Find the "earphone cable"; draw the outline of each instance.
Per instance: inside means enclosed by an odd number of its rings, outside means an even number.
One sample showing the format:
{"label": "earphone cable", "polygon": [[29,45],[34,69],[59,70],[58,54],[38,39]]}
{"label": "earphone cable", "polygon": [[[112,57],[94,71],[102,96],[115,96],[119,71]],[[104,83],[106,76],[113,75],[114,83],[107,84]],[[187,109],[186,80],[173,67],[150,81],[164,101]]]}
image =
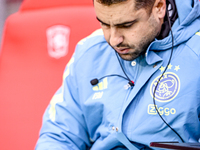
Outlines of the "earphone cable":
{"label": "earphone cable", "polygon": [[124,79],[129,81],[130,80],[125,77],[117,74],[110,74],[112,75],[107,75],[100,78],[98,79],[101,80],[106,77],[117,76],[123,78],[124,78]]}
{"label": "earphone cable", "polygon": [[131,81],[127,74],[125,72],[123,68],[121,63],[120,62],[119,57],[116,51],[115,52],[116,55],[121,68],[124,74],[127,78],[130,82]]}
{"label": "earphone cable", "polygon": [[176,130],[172,128],[164,119],[161,115],[157,107],[156,106],[155,97],[154,99],[156,91],[156,90],[160,81],[161,81],[161,79],[165,73],[171,61],[172,56],[174,47],[174,40],[173,33],[171,27],[169,16],[168,11],[167,13],[167,17],[170,29],[170,31],[172,38],[172,47],[170,57],[169,59],[166,67],[159,79],[154,89],[153,96],[153,100],[154,106],[158,114],[162,120],[175,134],[180,138],[183,143],[184,143],[184,141],[181,136],[176,132],[178,131],[174,131]]}

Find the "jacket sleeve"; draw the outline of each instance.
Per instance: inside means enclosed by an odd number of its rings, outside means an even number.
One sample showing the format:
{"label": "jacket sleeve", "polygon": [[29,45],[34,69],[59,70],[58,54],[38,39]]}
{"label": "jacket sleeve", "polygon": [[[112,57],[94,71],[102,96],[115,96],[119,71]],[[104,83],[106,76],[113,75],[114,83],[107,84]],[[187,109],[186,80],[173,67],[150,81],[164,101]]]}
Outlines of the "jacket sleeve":
{"label": "jacket sleeve", "polygon": [[78,90],[76,82],[75,72],[74,65],[75,67],[74,61],[74,57],[72,57],[67,66],[63,76],[63,83],[60,89],[56,93],[53,97],[51,101],[44,114],[43,118],[42,129],[41,127],[40,135],[35,148],[37,150],[81,150],[85,150],[90,146],[90,142],[83,114],[79,103]]}

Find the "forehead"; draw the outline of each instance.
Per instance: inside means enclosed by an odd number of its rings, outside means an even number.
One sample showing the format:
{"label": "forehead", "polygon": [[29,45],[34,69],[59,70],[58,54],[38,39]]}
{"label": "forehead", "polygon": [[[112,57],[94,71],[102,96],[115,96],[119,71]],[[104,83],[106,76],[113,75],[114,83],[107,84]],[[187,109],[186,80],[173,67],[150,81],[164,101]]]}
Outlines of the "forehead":
{"label": "forehead", "polygon": [[122,2],[114,4],[109,5],[105,5],[98,2],[96,1],[98,0],[94,0],[94,6],[97,18],[105,23],[112,24],[116,24],[120,23],[124,21],[128,21],[133,20],[133,19],[138,17],[140,10],[135,10],[135,5],[134,0],[129,0]]}

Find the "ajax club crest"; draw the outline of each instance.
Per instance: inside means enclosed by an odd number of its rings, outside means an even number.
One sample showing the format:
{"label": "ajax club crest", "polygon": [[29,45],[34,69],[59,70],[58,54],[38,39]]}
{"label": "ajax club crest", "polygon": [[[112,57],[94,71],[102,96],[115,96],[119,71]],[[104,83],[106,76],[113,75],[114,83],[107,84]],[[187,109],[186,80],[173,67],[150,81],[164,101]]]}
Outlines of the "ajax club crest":
{"label": "ajax club crest", "polygon": [[[160,77],[159,75],[152,83],[150,88],[150,92],[153,98],[157,101],[164,102],[168,102],[172,100],[176,97],[179,92],[180,88],[180,81],[178,77],[175,73],[171,72],[166,72],[160,80],[159,84],[158,81]],[[156,86],[157,84],[158,84],[157,88]],[[154,88],[156,87],[156,89]]]}

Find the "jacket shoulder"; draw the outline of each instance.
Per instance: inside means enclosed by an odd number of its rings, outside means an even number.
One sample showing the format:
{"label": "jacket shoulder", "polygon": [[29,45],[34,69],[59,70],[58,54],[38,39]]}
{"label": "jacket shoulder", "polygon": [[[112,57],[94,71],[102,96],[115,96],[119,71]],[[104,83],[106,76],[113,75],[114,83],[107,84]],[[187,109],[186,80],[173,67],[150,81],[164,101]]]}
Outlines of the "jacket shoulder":
{"label": "jacket shoulder", "polygon": [[91,60],[94,56],[96,59],[98,55],[102,56],[104,52],[105,54],[106,48],[110,47],[106,40],[105,40],[102,29],[98,29],[91,34],[85,38],[79,41],[76,47],[74,54],[74,58],[76,62],[80,60],[81,58],[84,59],[88,59],[88,56],[90,56]]}
{"label": "jacket shoulder", "polygon": [[87,46],[85,45],[89,46],[92,46],[96,44],[97,43],[102,42],[100,41],[105,41],[103,34],[103,33],[102,29],[98,29],[93,32],[93,33],[79,41],[77,45]]}
{"label": "jacket shoulder", "polygon": [[197,56],[200,56],[200,29],[199,31],[195,33],[196,34],[192,36],[186,44],[189,48],[195,52]]}
{"label": "jacket shoulder", "polygon": [[107,44],[107,43],[104,37],[102,29],[97,29],[97,30],[93,32],[93,33],[79,41],[76,47],[76,50],[79,49],[77,50],[82,49],[80,50],[84,52],[86,51],[97,45],[105,43]]}

